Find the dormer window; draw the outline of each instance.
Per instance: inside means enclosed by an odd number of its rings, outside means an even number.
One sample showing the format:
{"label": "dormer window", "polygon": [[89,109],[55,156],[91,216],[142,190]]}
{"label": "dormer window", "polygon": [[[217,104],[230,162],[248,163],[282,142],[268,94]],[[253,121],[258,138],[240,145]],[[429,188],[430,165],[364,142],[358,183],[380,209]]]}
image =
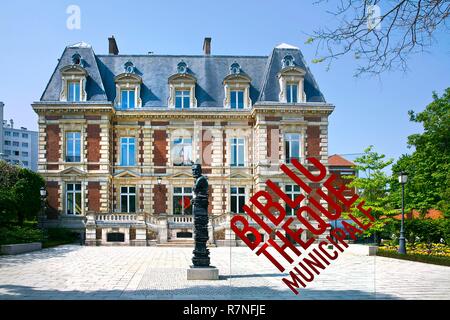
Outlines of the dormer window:
{"label": "dormer window", "polygon": [[133,89],[122,89],[121,92],[121,108],[124,109],[130,109],[135,108],[135,90]]}
{"label": "dormer window", "polygon": [[82,63],[81,58],[77,53],[72,58],[73,65],[69,65],[61,69],[61,73],[62,85],[60,96],[60,101],[67,102],[83,102],[87,101],[86,84],[87,75],[87,71],[81,66]]}
{"label": "dormer window", "polygon": [[190,107],[190,91],[188,90],[176,90],[175,93],[175,108],[178,109],[186,109]]}
{"label": "dormer window", "polygon": [[234,109],[242,109],[249,108],[252,103],[249,96],[251,79],[243,72],[240,66],[237,62],[233,62],[230,66],[230,74],[225,78],[223,82],[224,86],[225,94],[224,104],[225,108]]}
{"label": "dormer window", "polygon": [[80,82],[78,81],[68,81],[68,94],[67,101],[70,102],[80,102],[81,100]]}
{"label": "dormer window", "polygon": [[243,109],[244,107],[244,95],[245,91],[243,90],[230,90],[230,105],[231,109]]}
{"label": "dormer window", "polygon": [[142,107],[142,101],[140,97],[140,93],[142,80],[140,76],[136,74],[136,69],[134,65],[130,60],[123,65],[124,73],[120,74],[115,78],[116,88],[116,95],[115,104],[116,108],[126,110]]}
{"label": "dormer window", "polygon": [[297,103],[298,99],[298,84],[294,83],[288,83],[286,86],[286,96],[288,104],[289,103]]}
{"label": "dormer window", "polygon": [[304,82],[305,70],[295,65],[294,58],[290,55],[286,55],[282,60],[282,69],[278,75],[280,89],[279,98],[279,102],[290,103],[300,103],[306,101],[306,96],[304,92]]}
{"label": "dormer window", "polygon": [[197,107],[197,101],[195,97],[196,78],[192,75],[186,62],[180,61],[177,65],[177,73],[173,75],[168,79],[169,85],[169,93],[168,104],[169,108],[182,109],[186,109],[193,108]]}

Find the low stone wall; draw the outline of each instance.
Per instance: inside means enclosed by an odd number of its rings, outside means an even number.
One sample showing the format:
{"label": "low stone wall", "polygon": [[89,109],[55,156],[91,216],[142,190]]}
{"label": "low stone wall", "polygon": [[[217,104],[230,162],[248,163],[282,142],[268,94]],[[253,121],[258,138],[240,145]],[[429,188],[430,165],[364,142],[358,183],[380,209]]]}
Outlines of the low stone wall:
{"label": "low stone wall", "polygon": [[1,252],[2,254],[11,255],[19,254],[34,251],[43,249],[42,248],[42,243],[36,242],[38,243],[13,244],[7,245],[2,245],[1,248]]}

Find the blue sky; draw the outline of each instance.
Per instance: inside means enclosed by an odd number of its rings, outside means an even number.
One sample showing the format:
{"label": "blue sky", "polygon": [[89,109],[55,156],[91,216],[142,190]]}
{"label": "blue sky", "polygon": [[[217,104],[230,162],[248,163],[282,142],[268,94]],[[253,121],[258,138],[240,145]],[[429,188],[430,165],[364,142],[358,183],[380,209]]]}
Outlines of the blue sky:
{"label": "blue sky", "polygon": [[[115,35],[121,53],[136,54],[145,54],[150,51],[159,54],[201,54],[203,37],[212,36],[212,54],[268,55],[276,44],[284,42],[300,47],[307,61],[314,59],[315,47],[304,44],[308,34],[331,20],[323,5],[308,4],[307,1],[285,0],[281,5],[279,1],[235,1],[140,1],[136,0],[120,1],[49,1],[5,1],[0,12],[0,67],[3,75],[0,88],[0,100],[5,102],[5,119],[14,118],[16,126],[23,126],[37,130],[37,117],[32,110],[30,104],[39,99],[50,77],[65,46],[81,41],[91,44],[97,54],[105,54],[108,50],[108,36]],[[381,78],[354,78],[355,61],[349,57],[336,61],[327,72],[326,65],[309,64],[312,71],[327,101],[335,104],[336,108],[330,118],[329,135],[329,153],[350,154],[360,153],[367,146],[373,144],[378,152],[384,153],[387,157],[398,158],[401,154],[411,152],[406,146],[407,136],[421,130],[421,126],[409,122],[407,110],[421,111],[431,100],[432,90],[441,93],[449,85],[450,63],[450,43],[446,34],[436,34],[436,44],[428,52],[412,57],[409,62],[409,70],[406,74],[399,72],[382,74]],[[66,29],[66,8],[73,3],[81,8],[81,30]]]}

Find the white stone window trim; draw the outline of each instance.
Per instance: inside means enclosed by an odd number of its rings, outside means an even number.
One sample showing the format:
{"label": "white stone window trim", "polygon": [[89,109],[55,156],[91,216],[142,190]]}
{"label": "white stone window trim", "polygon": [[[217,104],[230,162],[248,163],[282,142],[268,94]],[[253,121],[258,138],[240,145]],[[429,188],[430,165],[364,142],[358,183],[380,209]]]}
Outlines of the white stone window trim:
{"label": "white stone window trim", "polygon": [[[80,66],[76,65],[71,65],[65,67],[61,69],[61,78],[62,82],[60,96],[60,101],[65,102],[77,103],[78,102],[86,102],[87,100],[86,84],[87,74],[86,70]],[[75,82],[75,81],[80,83],[80,100],[76,102],[68,101],[69,91],[68,93],[69,87],[69,82]]]}
{"label": "white stone window trim", "polygon": [[[84,200],[85,196],[84,187],[83,183],[78,181],[68,181],[64,183],[64,215],[69,216],[83,216],[84,214]],[[81,194],[81,210],[80,214],[75,214],[75,209],[73,214],[69,214],[68,211],[69,208],[68,203],[68,196],[69,192],[74,194],[74,201],[75,197],[77,193]],[[68,185],[73,185],[74,190],[68,190]],[[80,185],[80,190],[75,190],[75,185],[79,185],[78,184]],[[75,200],[74,202],[74,206],[75,204]]]}
{"label": "white stone window trim", "polygon": [[[120,185],[119,188],[119,204],[118,211],[121,213],[136,214],[138,210],[138,202],[137,191],[138,189],[136,185]],[[127,197],[127,211],[123,212],[122,209],[122,197],[123,195]],[[134,196],[135,204],[135,210],[134,212],[130,212],[130,196]],[[134,188],[132,187],[136,188],[134,193],[130,192],[130,188]],[[127,188],[127,192],[122,192],[122,188]]]}
{"label": "white stone window trim", "polygon": [[[142,80],[138,75],[131,73],[123,73],[115,77],[116,92],[116,96],[114,102],[115,107],[120,110],[133,110],[142,107],[142,100],[140,97],[141,86]],[[122,109],[122,90],[134,90],[134,108]]]}
{"label": "white stone window trim", "polygon": [[300,143],[299,148],[300,146],[299,154],[300,152],[299,158],[299,162],[302,164],[306,163],[305,162],[305,140],[306,134],[305,130],[301,129],[303,130],[287,129],[289,130],[282,130],[281,134],[282,136],[282,154],[281,163],[288,164],[292,164],[287,162],[286,153],[286,135],[291,134],[299,134],[300,136]]}
{"label": "white stone window trim", "polygon": [[[118,138],[119,142],[119,148],[118,153],[117,166],[120,167],[136,167],[138,162],[137,142],[137,138],[134,136],[121,136]],[[128,157],[127,155],[128,160],[128,164],[126,165],[122,164],[122,139],[134,139],[134,148],[135,146],[134,153],[134,165],[129,165],[129,159],[130,161],[129,152],[129,141],[128,144]]]}
{"label": "white stone window trim", "polygon": [[[228,164],[230,168],[244,168],[248,166],[248,153],[247,146],[248,144],[247,137],[243,136],[229,136],[228,139],[228,146],[229,144],[228,151]],[[232,140],[235,139],[243,140],[244,159],[244,163],[243,166],[236,165],[232,165],[232,151],[233,145]],[[239,162],[239,145],[240,147],[239,141],[236,148],[237,155],[236,158],[237,162]]]}
{"label": "white stone window trim", "polygon": [[[229,196],[228,198],[229,200],[229,212],[232,213],[233,213],[232,209],[232,198],[233,196],[236,197],[236,201],[238,208],[239,206],[239,199],[240,197],[244,197],[244,204],[246,204],[248,191],[246,186],[238,185],[231,185],[229,188],[228,192]],[[237,193],[233,194],[232,192],[232,188],[237,188]],[[243,188],[244,189],[243,193],[240,193],[239,188]],[[237,214],[241,214],[245,213],[244,211],[242,212],[234,212]]]}
{"label": "white stone window trim", "polygon": [[287,103],[287,84],[297,84],[297,103],[302,103],[306,102],[306,95],[304,91],[304,78],[306,71],[298,67],[287,67],[281,71],[278,75],[279,85],[280,90],[279,97],[279,101],[282,103]]}
{"label": "white stone window trim", "polygon": [[[194,80],[192,80],[188,82],[170,82],[169,85],[169,90],[168,107],[171,109],[184,110],[193,108],[197,108],[197,100],[195,96],[195,85],[196,85]],[[188,108],[182,107],[184,108],[176,108],[176,92],[179,91],[189,91],[190,97],[189,96],[190,100],[189,99],[190,104]]]}
{"label": "white stone window trim", "polygon": [[[224,81],[224,96],[225,96],[223,104],[225,109],[236,110],[243,110],[248,109],[252,107],[252,101],[250,98],[250,81],[246,80],[238,82],[239,81],[233,81],[227,80],[229,81]],[[231,107],[231,91],[244,91],[243,104],[243,109],[235,108]]]}

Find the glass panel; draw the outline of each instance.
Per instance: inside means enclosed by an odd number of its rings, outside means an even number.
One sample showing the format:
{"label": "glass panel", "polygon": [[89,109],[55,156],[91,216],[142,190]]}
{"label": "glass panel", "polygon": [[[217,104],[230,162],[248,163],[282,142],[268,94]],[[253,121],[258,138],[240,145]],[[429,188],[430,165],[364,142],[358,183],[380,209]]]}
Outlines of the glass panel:
{"label": "glass panel", "polygon": [[184,190],[185,190],[185,194],[189,194],[192,193],[192,188],[190,187],[185,187]]}
{"label": "glass panel", "polygon": [[238,91],[238,108],[241,109],[244,107],[244,92],[242,91]]}
{"label": "glass panel", "polygon": [[80,191],[81,189],[81,184],[75,184],[75,190],[76,190]]}
{"label": "glass panel", "polygon": [[292,95],[291,100],[292,98],[291,102],[296,103],[297,103],[297,85],[293,85],[291,86],[292,88]]}
{"label": "glass panel", "polygon": [[127,156],[127,146],[124,139],[122,139],[121,142],[121,165],[128,165]]}
{"label": "glass panel", "polygon": [[175,187],[174,189],[174,193],[182,193],[182,188],[180,187]]}
{"label": "glass panel", "polygon": [[126,200],[128,200],[126,195],[121,195],[121,212],[127,212],[128,210],[128,205],[127,207],[128,201]]}
{"label": "glass panel", "polygon": [[129,187],[129,193],[135,194],[136,192],[136,187]]}
{"label": "glass panel", "polygon": [[190,97],[188,96],[186,97],[184,97],[183,100],[183,108],[189,108],[190,106]]}
{"label": "glass panel", "polygon": [[122,90],[121,93],[121,107],[125,109],[126,108],[128,108],[128,95],[126,90]]}
{"label": "glass panel", "polygon": [[128,108],[135,108],[135,91],[133,90],[129,90],[128,93]]}
{"label": "glass panel", "polygon": [[296,142],[295,140],[291,142],[291,158],[299,159],[300,150],[299,149],[299,143],[298,139]]}
{"label": "glass panel", "polygon": [[173,214],[182,214],[182,196],[178,195],[174,195],[173,198]]}
{"label": "glass panel", "polygon": [[191,203],[192,197],[188,195],[186,195],[183,197],[183,201],[184,213],[186,215],[191,215],[192,213],[192,207]]}
{"label": "glass panel", "polygon": [[121,187],[121,193],[127,193],[127,189],[129,188],[125,187]]}
{"label": "glass panel", "polygon": [[239,209],[238,213],[242,213],[244,212],[243,207],[245,203],[245,196],[239,196],[239,204],[238,211]]}
{"label": "glass panel", "polygon": [[237,147],[235,141],[235,139],[232,139],[231,152],[231,166],[236,166],[237,164]]}
{"label": "glass panel", "polygon": [[[81,198],[81,194],[82,193],[79,192],[75,193],[75,214],[80,215],[81,213],[81,203],[82,205]],[[81,185],[80,186],[81,188]]]}
{"label": "glass panel", "polygon": [[127,212],[134,213],[136,212],[136,196],[134,195],[130,195],[129,198],[129,211]]}
{"label": "glass panel", "polygon": [[240,142],[238,152],[238,166],[244,166],[244,150],[243,139],[239,139]]}
{"label": "glass panel", "polygon": [[230,94],[230,105],[232,109],[235,109],[237,104],[236,97],[236,91],[231,91]]}
{"label": "glass panel", "polygon": [[134,139],[130,139],[129,149],[128,158],[128,165],[132,166],[135,165],[135,148]]}
{"label": "glass panel", "polygon": [[235,187],[231,187],[231,194],[236,194],[237,192],[237,188]]}
{"label": "glass panel", "polygon": [[68,192],[67,195],[67,214],[73,214],[73,209],[74,205],[73,198],[73,194],[72,192]]}
{"label": "glass panel", "polygon": [[180,97],[176,97],[175,102],[175,108],[181,109],[182,107],[182,98]]}
{"label": "glass panel", "polygon": [[237,198],[234,194],[232,197],[231,195],[231,212],[233,213],[237,213]]}
{"label": "glass panel", "polygon": [[73,190],[73,184],[68,184],[67,186],[67,190]]}

